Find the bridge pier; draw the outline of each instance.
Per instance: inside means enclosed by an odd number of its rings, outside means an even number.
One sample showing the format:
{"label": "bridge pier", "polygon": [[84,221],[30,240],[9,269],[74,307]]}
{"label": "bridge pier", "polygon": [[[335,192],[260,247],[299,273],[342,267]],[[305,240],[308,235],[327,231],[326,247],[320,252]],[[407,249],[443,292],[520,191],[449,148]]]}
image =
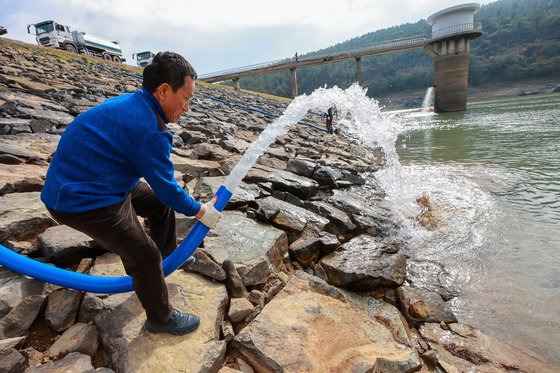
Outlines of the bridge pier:
{"label": "bridge pier", "polygon": [[234,78],[232,79],[233,83],[234,90],[239,91],[240,91],[240,82],[239,84],[240,78]]}
{"label": "bridge pier", "polygon": [[360,86],[363,86],[362,75],[362,63],[361,65],[362,60],[361,56],[359,56],[355,58],[356,64],[356,71],[355,76],[356,74],[356,80]]}
{"label": "bridge pier", "polygon": [[298,96],[298,95],[297,76],[295,67],[291,68],[290,67],[291,77],[291,82],[292,94],[292,98],[294,98]]}

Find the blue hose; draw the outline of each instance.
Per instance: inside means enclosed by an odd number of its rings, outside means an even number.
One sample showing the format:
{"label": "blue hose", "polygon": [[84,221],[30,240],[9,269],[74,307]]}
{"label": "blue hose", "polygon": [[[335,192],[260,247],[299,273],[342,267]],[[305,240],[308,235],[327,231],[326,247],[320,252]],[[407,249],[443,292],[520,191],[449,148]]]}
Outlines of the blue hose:
{"label": "blue hose", "polygon": [[[68,288],[95,293],[109,294],[127,292],[133,290],[132,280],[130,276],[114,277],[105,277],[82,274],[59,268],[37,261],[16,253],[0,244],[0,265],[27,276],[33,277],[38,280],[51,283]],[[164,275],[167,276],[181,266],[194,252],[202,242],[208,232],[209,228],[197,221],[189,234],[181,244],[162,263]],[[222,185],[215,194],[218,198],[215,207],[218,211],[222,211],[233,194]]]}

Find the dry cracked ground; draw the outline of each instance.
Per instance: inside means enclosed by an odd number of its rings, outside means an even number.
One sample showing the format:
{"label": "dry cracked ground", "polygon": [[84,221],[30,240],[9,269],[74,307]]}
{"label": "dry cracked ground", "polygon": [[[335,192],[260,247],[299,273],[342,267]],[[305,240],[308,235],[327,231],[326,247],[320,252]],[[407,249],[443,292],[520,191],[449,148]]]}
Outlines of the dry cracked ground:
{"label": "dry cracked ground", "polygon": [[[445,284],[445,270],[434,263],[418,263],[405,256],[398,245],[387,240],[387,232],[395,226],[390,213],[383,206],[383,193],[373,186],[365,187],[365,174],[372,175],[382,166],[374,156],[342,136],[331,136],[304,125],[293,125],[288,134],[279,138],[248,173],[228,205],[218,228],[211,231],[195,254],[197,261],[192,267],[175,271],[167,280],[173,306],[201,316],[201,326],[196,332],[182,337],[148,334],[141,330],[145,315],[134,293],[105,295],[81,292],[43,283],[0,266],[0,372],[368,372],[553,371],[553,367],[457,321],[446,302],[459,293]],[[93,66],[79,56],[0,39],[0,242],[17,253],[59,267],[93,275],[116,276],[125,274],[119,259],[86,236],[52,220],[39,198],[49,162],[62,132],[77,115],[110,97],[139,89],[138,71],[115,64]],[[223,86],[199,84],[191,108],[171,129],[175,138],[172,156],[178,182],[196,198],[207,201],[258,135],[274,118],[239,106],[244,105],[280,116],[288,103],[277,98],[230,90]],[[412,270],[430,272],[434,283],[413,286],[407,275]],[[194,219],[177,214],[179,237],[185,237]],[[304,120],[322,127],[322,117],[311,113]],[[361,197],[368,192],[367,204]]]}

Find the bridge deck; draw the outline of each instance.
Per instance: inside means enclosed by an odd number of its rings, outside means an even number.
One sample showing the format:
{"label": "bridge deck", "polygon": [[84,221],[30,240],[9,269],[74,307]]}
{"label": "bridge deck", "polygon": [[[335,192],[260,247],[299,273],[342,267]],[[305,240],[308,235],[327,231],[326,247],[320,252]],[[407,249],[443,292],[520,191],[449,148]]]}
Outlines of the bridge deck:
{"label": "bridge deck", "polygon": [[472,23],[453,26],[439,31],[437,33],[415,36],[378,43],[362,48],[333,54],[329,54],[317,56],[309,56],[299,57],[296,61],[295,57],[272,61],[200,75],[199,80],[210,83],[282,71],[297,68],[353,59],[360,57],[391,53],[415,49],[424,47],[437,40],[455,35],[464,34],[471,34],[475,37],[481,34],[481,27],[480,23]]}

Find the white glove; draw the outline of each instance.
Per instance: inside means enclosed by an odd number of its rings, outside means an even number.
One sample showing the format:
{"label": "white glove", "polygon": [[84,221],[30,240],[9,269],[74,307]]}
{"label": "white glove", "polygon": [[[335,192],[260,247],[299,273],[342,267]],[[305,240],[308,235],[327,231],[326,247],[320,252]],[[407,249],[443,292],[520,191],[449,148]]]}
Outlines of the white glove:
{"label": "white glove", "polygon": [[199,221],[210,229],[214,229],[222,216],[222,213],[216,210],[214,206],[218,198],[216,195],[215,197],[211,200],[203,204],[199,212],[196,217]]}

